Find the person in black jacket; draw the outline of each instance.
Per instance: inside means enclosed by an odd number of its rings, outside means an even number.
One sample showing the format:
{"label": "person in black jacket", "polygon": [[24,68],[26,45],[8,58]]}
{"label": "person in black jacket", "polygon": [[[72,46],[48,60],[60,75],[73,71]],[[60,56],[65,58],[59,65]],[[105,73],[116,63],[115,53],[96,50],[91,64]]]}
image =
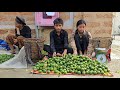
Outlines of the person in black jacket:
{"label": "person in black jacket", "polygon": [[14,54],[15,54],[14,45],[16,45],[20,48],[19,49],[23,48],[21,47],[25,45],[24,44],[23,39],[26,38],[31,38],[31,31],[30,27],[26,25],[25,20],[23,17],[20,17],[16,16],[15,21],[15,35],[11,34],[13,35],[9,34],[6,38],[6,41],[8,44],[11,50],[11,53]]}
{"label": "person in black jacket", "polygon": [[77,50],[77,52],[78,54],[87,55],[87,52],[89,44],[89,39],[93,38],[92,37],[90,32],[86,31],[85,26],[86,28],[86,22],[85,21],[81,19],[81,20],[78,21],[76,25],[77,29],[75,32],[74,38]]}
{"label": "person in black jacket", "polygon": [[50,48],[45,47],[44,50],[48,52],[48,53],[52,53],[53,58],[55,56],[63,56],[67,54],[67,53],[71,53],[72,55],[73,51],[72,48],[68,47],[68,33],[64,30],[62,29],[63,25],[63,20],[60,18],[56,18],[53,23],[54,23],[54,30],[50,32]]}

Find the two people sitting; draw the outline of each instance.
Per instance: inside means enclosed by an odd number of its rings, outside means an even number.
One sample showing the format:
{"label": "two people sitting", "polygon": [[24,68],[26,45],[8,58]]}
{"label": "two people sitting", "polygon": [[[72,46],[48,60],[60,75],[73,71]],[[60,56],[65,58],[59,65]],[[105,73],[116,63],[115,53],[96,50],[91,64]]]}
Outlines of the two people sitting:
{"label": "two people sitting", "polygon": [[74,54],[78,54],[78,55],[82,54],[83,55],[87,55],[87,52],[89,44],[89,39],[93,38],[92,37],[90,32],[86,31],[85,26],[86,28],[86,22],[83,20],[79,20],[76,25],[76,29],[77,28],[75,32],[72,36],[71,45],[71,47],[69,47],[68,37],[68,33],[63,29],[62,30],[63,24],[63,20],[60,18],[56,18],[53,23],[54,23],[54,30],[50,32],[50,46],[44,46],[44,50],[48,52],[51,57],[54,56],[52,57],[57,56],[63,56],[69,53]]}

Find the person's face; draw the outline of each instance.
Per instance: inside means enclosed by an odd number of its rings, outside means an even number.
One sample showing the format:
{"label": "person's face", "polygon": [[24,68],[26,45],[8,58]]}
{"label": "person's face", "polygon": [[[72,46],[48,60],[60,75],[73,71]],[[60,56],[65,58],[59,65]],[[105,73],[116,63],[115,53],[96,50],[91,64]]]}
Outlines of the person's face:
{"label": "person's face", "polygon": [[63,26],[62,24],[55,24],[54,27],[57,32],[60,32]]}
{"label": "person's face", "polygon": [[78,31],[78,32],[83,33],[85,29],[86,25],[85,24],[81,24],[77,27]]}
{"label": "person's face", "polygon": [[23,25],[20,24],[15,21],[15,27],[19,28]]}

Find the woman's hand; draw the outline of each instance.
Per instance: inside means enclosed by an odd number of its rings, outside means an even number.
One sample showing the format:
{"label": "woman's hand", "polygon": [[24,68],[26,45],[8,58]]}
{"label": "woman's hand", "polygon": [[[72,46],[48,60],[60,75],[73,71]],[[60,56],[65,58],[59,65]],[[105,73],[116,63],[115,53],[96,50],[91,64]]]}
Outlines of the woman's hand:
{"label": "woman's hand", "polygon": [[74,50],[73,54],[75,55],[79,54],[77,52],[77,50]]}
{"label": "woman's hand", "polygon": [[79,50],[80,55],[83,55],[81,50]]}
{"label": "woman's hand", "polygon": [[92,59],[92,57],[89,53],[87,56]]}

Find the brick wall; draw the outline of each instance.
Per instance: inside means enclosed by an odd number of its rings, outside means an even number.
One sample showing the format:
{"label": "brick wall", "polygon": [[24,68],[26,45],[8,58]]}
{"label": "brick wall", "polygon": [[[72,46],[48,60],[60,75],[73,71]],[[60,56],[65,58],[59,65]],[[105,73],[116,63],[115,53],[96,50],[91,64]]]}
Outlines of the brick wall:
{"label": "brick wall", "polygon": [[[90,31],[93,37],[111,37],[112,29],[112,14],[113,16],[112,12],[85,12],[77,14],[79,13],[77,12],[75,12],[75,16],[74,19],[75,17],[74,21],[75,19],[74,24],[75,22],[74,28],[78,19],[82,18],[86,21],[87,24],[86,29],[88,31]],[[82,16],[83,14],[83,17]]]}
{"label": "brick wall", "polygon": [[[113,16],[112,12],[73,12],[73,23],[72,20],[70,17],[70,12],[60,12],[60,17],[63,19],[64,23],[64,27],[63,27],[68,33],[69,37],[70,37],[73,31],[76,30],[76,24],[78,20],[83,18],[86,22],[87,23],[86,30],[90,32],[91,32],[92,36],[95,37],[111,37],[112,29],[112,14]],[[46,38],[46,42],[44,42],[49,44],[49,35],[50,31],[54,28],[52,26],[49,30],[49,28],[41,28],[44,29],[43,33]],[[72,24],[70,23],[68,22],[72,22]]]}
{"label": "brick wall", "polygon": [[[69,38],[70,36],[72,32],[72,31],[76,29],[76,22],[80,19],[84,18],[85,22],[86,20],[87,25],[86,30],[90,31],[93,37],[111,37],[112,29],[112,14],[113,16],[112,12],[72,12],[74,13],[66,12],[60,12],[60,17],[63,19],[64,23],[64,27],[63,28],[68,32]],[[34,12],[0,12],[0,38],[5,39],[6,36],[10,33],[14,33],[14,20],[16,16],[23,16],[25,18],[27,25],[29,25],[31,27],[32,31],[32,37],[36,37],[34,23]],[[46,38],[46,42],[44,43],[49,44],[49,34],[52,29],[53,31],[53,27],[40,27],[39,32],[39,36],[42,35]],[[72,15],[73,13],[73,17]]]}
{"label": "brick wall", "polygon": [[34,13],[32,12],[0,12],[0,37],[1,39],[5,39],[8,34],[14,34],[14,30],[15,24],[14,26],[15,22],[15,17],[18,16],[23,16],[25,18],[27,25],[29,25],[32,30],[32,34],[33,32],[32,37],[35,37],[35,33],[34,22]]}

